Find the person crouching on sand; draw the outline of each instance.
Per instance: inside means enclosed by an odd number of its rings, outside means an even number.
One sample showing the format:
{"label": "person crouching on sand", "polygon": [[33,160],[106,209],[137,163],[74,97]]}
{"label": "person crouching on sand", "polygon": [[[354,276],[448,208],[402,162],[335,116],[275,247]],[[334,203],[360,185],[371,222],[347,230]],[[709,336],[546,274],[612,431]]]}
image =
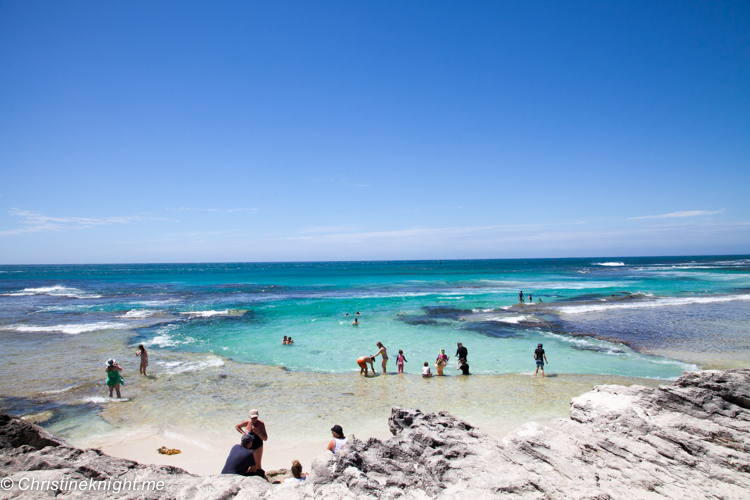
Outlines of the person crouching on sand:
{"label": "person crouching on sand", "polygon": [[107,362],[107,366],[106,370],[108,378],[106,383],[109,388],[109,398],[113,397],[113,391],[116,391],[117,398],[121,399],[120,385],[125,383],[121,375],[122,368],[115,359],[110,358]]}
{"label": "person crouching on sand", "polygon": [[252,409],[249,413],[249,419],[242,422],[236,425],[235,429],[242,434],[250,434],[253,439],[249,449],[253,451],[255,461],[258,469],[262,469],[263,443],[268,437],[264,423],[258,419],[259,413],[257,409]]}
{"label": "person crouching on sand", "polygon": [[422,371],[422,377],[424,378],[428,378],[432,377],[432,374],[428,362],[425,362]]}
{"label": "person crouching on sand", "polygon": [[143,344],[139,344],[138,349],[135,356],[140,357],[140,373],[145,376],[147,376],[146,372],[148,365],[148,355],[146,350]]}
{"label": "person crouching on sand", "polygon": [[368,371],[367,364],[369,363],[372,370],[373,375],[377,374],[376,373],[373,363],[374,363],[374,357],[369,356],[365,356],[358,358],[357,363],[361,369],[360,374],[364,373],[366,377],[368,375]]}

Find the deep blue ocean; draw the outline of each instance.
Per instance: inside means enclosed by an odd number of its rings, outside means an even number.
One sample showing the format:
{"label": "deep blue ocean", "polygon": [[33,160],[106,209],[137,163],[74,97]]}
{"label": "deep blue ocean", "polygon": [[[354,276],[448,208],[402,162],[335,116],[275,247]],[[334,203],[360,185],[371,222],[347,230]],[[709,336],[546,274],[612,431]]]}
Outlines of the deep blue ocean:
{"label": "deep blue ocean", "polygon": [[[125,338],[134,346],[142,342],[153,354],[163,350],[213,353],[239,362],[281,366],[294,371],[339,372],[357,371],[356,358],[377,352],[376,341],[387,346],[392,370],[399,350],[406,354],[406,372],[419,373],[424,360],[432,363],[442,348],[453,359],[459,340],[468,348],[471,371],[476,374],[520,373],[534,371],[533,350],[542,342],[550,364],[547,369],[560,373],[603,374],[670,379],[697,365],[653,352],[743,352],[750,349],[750,256],[697,257],[368,262],[0,266],[0,338],[25,350],[54,340],[58,349],[70,337]],[[281,346],[283,335],[293,337],[295,345]],[[524,304],[519,304],[519,291],[524,293]],[[358,311],[359,326],[351,325]]]}

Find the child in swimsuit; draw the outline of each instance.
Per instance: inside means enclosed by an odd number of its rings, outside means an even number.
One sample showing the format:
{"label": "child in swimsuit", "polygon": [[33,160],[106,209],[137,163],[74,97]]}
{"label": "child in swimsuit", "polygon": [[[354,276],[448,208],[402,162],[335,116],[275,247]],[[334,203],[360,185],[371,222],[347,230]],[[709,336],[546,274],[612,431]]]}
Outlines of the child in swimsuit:
{"label": "child in swimsuit", "polygon": [[404,362],[408,362],[405,358],[405,357],[402,350],[399,350],[399,353],[397,357],[398,371],[398,373],[404,373]]}

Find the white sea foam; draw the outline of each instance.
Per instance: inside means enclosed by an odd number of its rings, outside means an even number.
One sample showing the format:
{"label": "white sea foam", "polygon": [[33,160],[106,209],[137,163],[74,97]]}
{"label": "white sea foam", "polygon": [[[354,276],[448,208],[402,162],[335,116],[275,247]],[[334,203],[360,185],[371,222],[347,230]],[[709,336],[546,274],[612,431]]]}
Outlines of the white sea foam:
{"label": "white sea foam", "polygon": [[611,267],[617,267],[626,265],[622,262],[604,262],[602,263],[593,263],[592,265],[606,266]]}
{"label": "white sea foam", "polygon": [[116,316],[119,318],[136,319],[141,318],[145,318],[153,316],[161,313],[163,311],[155,310],[141,310],[133,309],[122,315]]}
{"label": "white sea foam", "polygon": [[99,404],[107,403],[120,402],[126,402],[130,400],[127,398],[112,398],[97,396],[92,396],[88,397],[81,398],[83,402]]}
{"label": "white sea foam", "polygon": [[61,389],[53,390],[42,391],[42,394],[58,394],[69,391],[70,390],[80,386],[82,384],[77,384],[79,385],[74,385],[67,387]]}
{"label": "white sea foam", "polygon": [[729,302],[736,301],[750,301],[750,294],[745,294],[741,295],[736,295],[701,297],[663,298],[660,299],[639,301],[625,303],[590,304],[571,306],[566,306],[558,308],[559,312],[567,314],[577,314],[604,311],[615,309],[632,309],[687,305]]}
{"label": "white sea foam", "polygon": [[527,316],[521,315],[519,316],[491,318],[490,317],[490,321],[494,321],[499,322],[511,324],[519,324],[520,322],[527,321]]}
{"label": "white sea foam", "polygon": [[87,293],[75,288],[67,287],[60,285],[55,285],[53,286],[35,288],[25,288],[20,291],[1,294],[4,296],[28,296],[43,295],[65,297],[86,299],[101,298],[101,295]]}
{"label": "white sea foam", "polygon": [[482,309],[476,308],[471,310],[473,311],[471,312],[478,313],[483,313],[494,312],[494,309],[490,308],[491,309]]}
{"label": "white sea foam", "polygon": [[157,300],[143,301],[135,301],[126,303],[132,306],[136,306],[155,307],[172,305],[180,303],[180,300],[172,298],[170,299]]}
{"label": "white sea foam", "polygon": [[157,364],[164,367],[164,373],[170,375],[188,372],[198,371],[213,367],[219,367],[224,365],[224,362],[219,358],[208,358],[203,361],[185,361],[163,362],[157,362]]}
{"label": "white sea foam", "polygon": [[231,314],[230,309],[220,311],[213,310],[203,311],[192,311],[182,312],[179,314],[191,317],[196,317],[205,318],[217,316],[227,316]]}
{"label": "white sea foam", "polygon": [[120,323],[102,322],[97,323],[75,324],[47,326],[25,325],[11,325],[1,329],[22,332],[56,332],[68,334],[77,334],[94,331],[114,329],[126,329],[130,327],[129,325]]}

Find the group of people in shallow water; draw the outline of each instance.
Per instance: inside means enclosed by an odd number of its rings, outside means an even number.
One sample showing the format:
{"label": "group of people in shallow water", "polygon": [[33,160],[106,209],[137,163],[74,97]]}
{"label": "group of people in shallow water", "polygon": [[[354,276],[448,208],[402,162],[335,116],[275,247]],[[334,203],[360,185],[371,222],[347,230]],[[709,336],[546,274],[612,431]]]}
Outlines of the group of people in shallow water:
{"label": "group of people in shallow water", "polygon": [[[518,300],[519,298],[519,304],[523,304],[525,303],[523,290],[519,291]],[[528,299],[529,305],[533,303],[532,293],[528,295]],[[538,298],[538,302],[540,303],[542,302],[541,298]]]}
{"label": "group of people in shallow water", "polygon": [[[231,449],[223,468],[220,474],[235,474],[245,476],[256,476],[265,477],[265,472],[262,467],[262,461],[264,442],[269,439],[264,422],[259,420],[259,412],[256,408],[249,411],[249,418],[237,424],[234,428],[242,434],[239,444],[235,444]],[[347,439],[340,425],[335,425],[331,428],[332,438],[326,449],[336,454],[346,445]],[[284,479],[283,483],[303,482],[308,474],[302,474],[302,466],[298,460],[293,460],[290,471],[292,476]]]}
{"label": "group of people in shallow water", "polygon": [[[362,356],[357,359],[357,363],[360,368],[360,373],[369,376],[368,363],[373,375],[377,374],[374,365],[375,360],[377,356],[381,356],[382,373],[387,373],[387,364],[389,359],[386,348],[381,342],[377,342],[378,351],[375,355]],[[463,346],[461,342],[458,342],[458,348],[455,356],[458,358],[456,369],[461,371],[463,375],[470,375],[468,361],[467,363],[468,350]],[[444,367],[448,365],[449,359],[444,350],[441,350],[435,361],[436,376],[444,376]],[[404,373],[404,363],[408,362],[402,350],[400,350],[396,360],[399,374]],[[433,376],[428,362],[424,362],[422,373],[423,378],[428,378]]]}
{"label": "group of people in shallow water", "polygon": [[[107,359],[106,367],[107,379],[106,384],[109,389],[109,397],[112,397],[115,392],[119,400],[121,397],[121,387],[124,386],[124,379],[121,374],[122,368],[114,358]],[[147,376],[148,358],[147,352],[143,344],[139,344],[138,348],[135,355],[140,358],[140,374]]]}

